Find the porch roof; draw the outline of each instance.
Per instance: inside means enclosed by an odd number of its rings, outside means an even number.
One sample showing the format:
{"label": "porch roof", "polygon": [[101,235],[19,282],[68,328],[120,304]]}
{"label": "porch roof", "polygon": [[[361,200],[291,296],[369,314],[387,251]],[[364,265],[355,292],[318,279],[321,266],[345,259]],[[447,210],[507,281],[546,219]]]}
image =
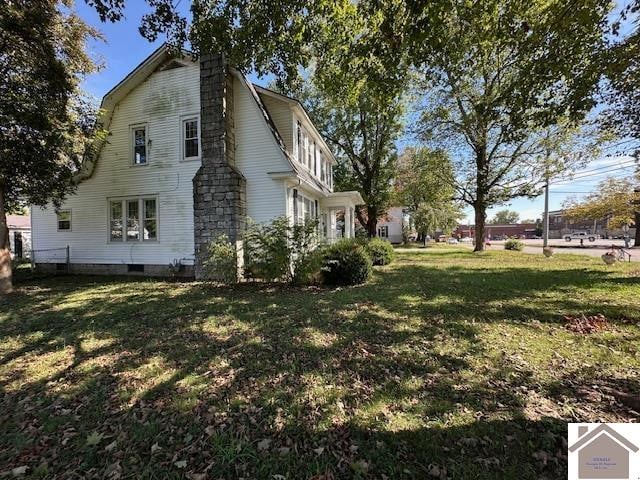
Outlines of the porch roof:
{"label": "porch roof", "polygon": [[361,195],[358,191],[348,191],[344,192],[333,192],[326,195],[321,201],[322,206],[330,208],[333,207],[340,207],[361,205],[365,203]]}

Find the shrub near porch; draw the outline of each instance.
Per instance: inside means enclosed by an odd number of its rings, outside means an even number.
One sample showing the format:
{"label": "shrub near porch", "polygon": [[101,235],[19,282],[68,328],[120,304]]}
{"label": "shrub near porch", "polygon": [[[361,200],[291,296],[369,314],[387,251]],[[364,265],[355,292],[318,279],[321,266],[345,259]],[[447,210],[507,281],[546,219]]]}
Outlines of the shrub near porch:
{"label": "shrub near porch", "polygon": [[[514,252],[492,251],[479,255],[463,250],[434,248],[427,251],[399,253],[396,262],[375,271],[370,284],[336,289],[301,289],[260,284],[213,288],[205,284],[90,277],[65,277],[17,281],[18,294],[0,303],[0,425],[0,473],[25,466],[33,477],[138,478],[414,478],[520,479],[563,478],[566,474],[566,421],[637,421],[637,416],[606,393],[608,387],[635,394],[639,393],[640,273],[635,265],[604,266],[599,259],[559,255],[551,259]],[[602,313],[608,320],[608,328],[588,336],[565,329],[563,315]]]}

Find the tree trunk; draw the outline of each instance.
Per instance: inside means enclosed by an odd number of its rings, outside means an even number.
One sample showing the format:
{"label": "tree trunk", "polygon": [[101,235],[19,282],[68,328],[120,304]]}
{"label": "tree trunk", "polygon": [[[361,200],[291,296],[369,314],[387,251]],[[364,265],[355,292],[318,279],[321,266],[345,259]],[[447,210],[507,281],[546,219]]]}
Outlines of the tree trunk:
{"label": "tree trunk", "polygon": [[367,208],[367,222],[366,226],[367,234],[369,238],[373,238],[377,236],[377,221],[378,217],[376,209],[371,208]]}
{"label": "tree trunk", "polygon": [[4,198],[4,191],[0,186],[0,295],[5,295],[12,292],[12,269],[10,251],[9,235]]}
{"label": "tree trunk", "polygon": [[481,203],[474,204],[475,220],[475,244],[474,251],[485,251],[485,234],[486,212],[486,207]]}
{"label": "tree trunk", "polygon": [[[634,246],[636,247],[640,247],[640,201],[636,201],[635,204],[638,205],[637,210],[635,210],[635,235]],[[640,194],[640,189],[633,189],[636,193]]]}

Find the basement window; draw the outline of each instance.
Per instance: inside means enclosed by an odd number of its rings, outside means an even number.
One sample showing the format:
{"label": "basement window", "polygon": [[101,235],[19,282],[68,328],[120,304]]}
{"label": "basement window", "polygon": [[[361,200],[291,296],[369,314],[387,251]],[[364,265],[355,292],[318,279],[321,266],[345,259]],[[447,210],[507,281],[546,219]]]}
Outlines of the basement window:
{"label": "basement window", "polygon": [[128,272],[133,272],[144,273],[144,265],[142,264],[128,264]]}

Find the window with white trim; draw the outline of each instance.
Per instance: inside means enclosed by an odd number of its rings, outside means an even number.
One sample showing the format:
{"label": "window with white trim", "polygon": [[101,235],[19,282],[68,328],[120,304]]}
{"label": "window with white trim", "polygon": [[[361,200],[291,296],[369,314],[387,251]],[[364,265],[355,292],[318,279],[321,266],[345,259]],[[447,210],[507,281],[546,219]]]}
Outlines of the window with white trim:
{"label": "window with white trim", "polygon": [[131,126],[132,144],[132,163],[135,165],[145,165],[148,163],[147,144],[147,126],[144,125]]}
{"label": "window with white trim", "polygon": [[388,238],[389,236],[389,227],[387,226],[382,226],[378,227],[378,237],[384,238]]}
{"label": "window with white trim", "polygon": [[294,189],[293,193],[294,205],[294,220],[296,224],[300,225],[305,223],[305,221],[315,219],[317,218],[316,203],[315,201],[303,195],[298,191]]}
{"label": "window with white trim", "polygon": [[61,210],[57,212],[57,231],[71,231],[71,210]]}
{"label": "window with white trim", "polygon": [[183,157],[184,160],[196,159],[200,157],[200,141],[199,122],[197,117],[190,118],[182,119]]}
{"label": "window with white trim", "polygon": [[157,241],[157,199],[154,197],[137,197],[139,198],[115,199],[109,200],[109,221],[110,229],[109,238],[111,242],[126,242]]}

